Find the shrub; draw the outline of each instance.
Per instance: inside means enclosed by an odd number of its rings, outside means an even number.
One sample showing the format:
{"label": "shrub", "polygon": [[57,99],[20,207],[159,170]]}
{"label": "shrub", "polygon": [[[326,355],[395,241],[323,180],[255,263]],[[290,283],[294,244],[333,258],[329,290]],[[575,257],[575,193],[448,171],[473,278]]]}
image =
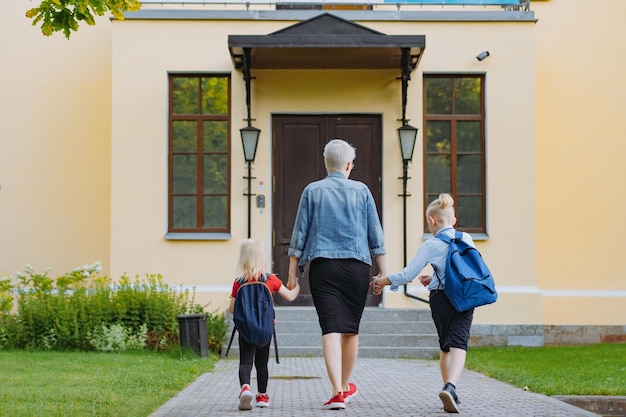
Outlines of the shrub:
{"label": "shrub", "polygon": [[11,281],[10,277],[4,277],[0,279],[0,316],[5,316],[11,313],[14,297],[14,286]]}
{"label": "shrub", "polygon": [[136,334],[130,329],[121,324],[113,324],[109,326],[102,325],[97,328],[89,343],[97,350],[104,352],[134,350],[140,350],[146,348],[147,328],[145,324],[141,324],[139,333]]}
{"label": "shrub", "polygon": [[211,313],[207,314],[207,318],[206,322],[207,324],[208,350],[221,355],[221,350],[226,336],[228,325],[225,317],[225,313],[216,310]]}
{"label": "shrub", "polygon": [[[194,302],[195,292],[176,290],[164,282],[162,276],[157,274],[148,274],[143,278],[136,277],[132,279],[125,275],[116,281],[98,274],[102,269],[100,262],[89,265],[84,265],[54,279],[49,276],[49,269],[41,273],[36,273],[30,265],[26,265],[24,273],[16,272],[13,284],[9,278],[0,278],[0,348],[44,349],[70,349],[112,351],[145,348],[157,351],[169,351],[179,345],[179,332],[177,316],[190,313],[204,313],[204,307]],[[226,326],[224,313],[215,311],[207,314],[207,331],[210,350],[219,354],[225,336]],[[14,300],[17,301],[16,313],[12,314]]]}

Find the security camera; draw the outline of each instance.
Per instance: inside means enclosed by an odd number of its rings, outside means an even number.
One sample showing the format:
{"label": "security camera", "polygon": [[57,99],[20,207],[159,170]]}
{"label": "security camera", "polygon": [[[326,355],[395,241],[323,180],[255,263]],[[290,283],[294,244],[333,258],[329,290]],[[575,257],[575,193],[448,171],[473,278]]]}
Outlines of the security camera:
{"label": "security camera", "polygon": [[476,56],[476,59],[480,61],[484,60],[486,58],[490,55],[489,51],[485,51],[487,50],[483,51]]}

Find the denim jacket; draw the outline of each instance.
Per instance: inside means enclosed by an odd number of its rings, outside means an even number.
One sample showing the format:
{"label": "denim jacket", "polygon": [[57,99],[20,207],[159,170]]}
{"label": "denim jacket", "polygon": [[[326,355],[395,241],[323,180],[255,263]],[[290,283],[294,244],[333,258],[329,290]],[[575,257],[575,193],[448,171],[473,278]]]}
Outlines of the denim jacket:
{"label": "denim jacket", "polygon": [[383,233],[372,194],[364,183],[348,179],[340,172],[331,172],[326,178],[309,184],[303,191],[300,200],[289,248],[288,255],[299,258],[298,264],[301,269],[312,260],[319,257],[334,259],[356,259],[372,266],[370,249],[373,256],[386,254]]}

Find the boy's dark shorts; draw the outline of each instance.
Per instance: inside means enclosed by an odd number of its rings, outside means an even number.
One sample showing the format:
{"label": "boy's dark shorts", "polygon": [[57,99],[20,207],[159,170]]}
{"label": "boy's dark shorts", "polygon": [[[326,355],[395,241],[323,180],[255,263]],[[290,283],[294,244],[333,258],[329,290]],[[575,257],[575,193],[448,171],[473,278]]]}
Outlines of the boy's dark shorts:
{"label": "boy's dark shorts", "polygon": [[449,352],[450,348],[458,348],[467,351],[473,317],[473,309],[462,312],[457,312],[451,304],[443,290],[435,290],[430,292],[430,305],[432,317],[438,333],[440,347],[441,351]]}

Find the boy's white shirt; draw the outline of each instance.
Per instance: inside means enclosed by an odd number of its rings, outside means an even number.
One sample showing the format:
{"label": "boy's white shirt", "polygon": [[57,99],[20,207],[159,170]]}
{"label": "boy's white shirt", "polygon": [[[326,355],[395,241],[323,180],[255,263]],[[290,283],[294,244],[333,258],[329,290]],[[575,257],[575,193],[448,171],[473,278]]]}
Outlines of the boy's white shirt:
{"label": "boy's white shirt", "polygon": [[[448,244],[435,236],[425,241],[418,249],[416,253],[405,268],[400,272],[386,276],[391,283],[390,288],[391,291],[398,291],[399,287],[414,280],[418,275],[428,264],[433,265],[437,271],[437,275],[433,275],[431,282],[428,286],[428,290],[431,291],[442,287],[445,283],[445,266],[448,250]],[[454,237],[455,231],[454,227],[451,226],[440,229],[436,234],[444,233],[450,237]],[[474,246],[473,238],[467,233],[463,232],[463,240]],[[438,284],[441,279],[441,286]]]}

